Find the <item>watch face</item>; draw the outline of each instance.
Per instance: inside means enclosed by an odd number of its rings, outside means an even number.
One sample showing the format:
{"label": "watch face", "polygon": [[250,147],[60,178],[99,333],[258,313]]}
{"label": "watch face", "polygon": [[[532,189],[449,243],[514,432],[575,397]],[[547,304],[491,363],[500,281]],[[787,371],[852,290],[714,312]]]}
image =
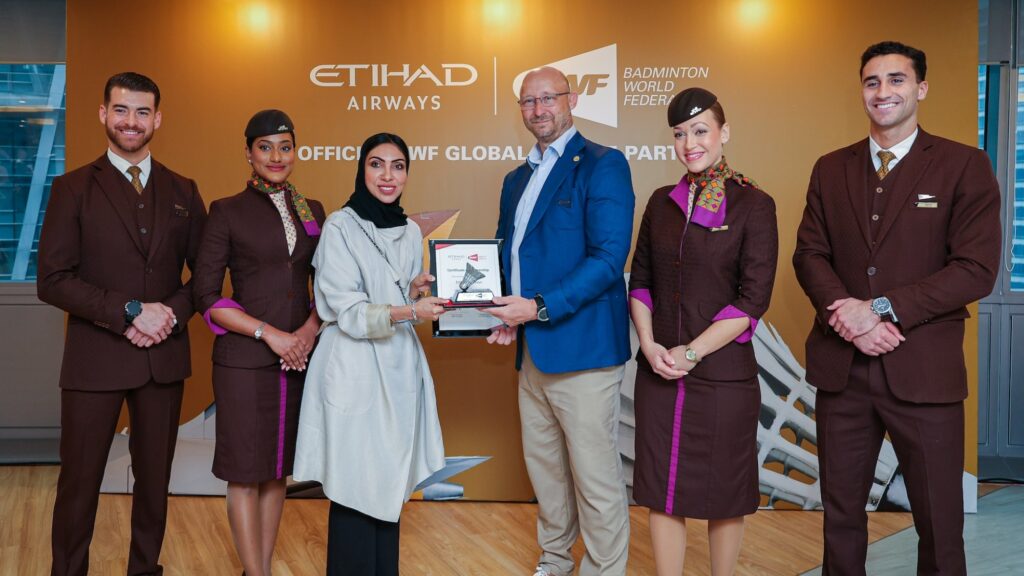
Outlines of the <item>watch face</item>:
{"label": "watch face", "polygon": [[546,310],[546,307],[538,310],[538,319],[542,321],[547,321],[549,318],[547,308]]}
{"label": "watch face", "polygon": [[881,297],[872,301],[872,309],[875,313],[880,315],[889,313],[892,307],[890,302],[886,297]]}
{"label": "watch face", "polygon": [[141,302],[132,300],[125,304],[125,310],[126,312],[133,317],[136,317],[140,315],[142,311],[142,306]]}
{"label": "watch face", "polygon": [[695,350],[691,349],[687,349],[685,352],[685,358],[690,361],[696,361],[696,359],[697,355]]}

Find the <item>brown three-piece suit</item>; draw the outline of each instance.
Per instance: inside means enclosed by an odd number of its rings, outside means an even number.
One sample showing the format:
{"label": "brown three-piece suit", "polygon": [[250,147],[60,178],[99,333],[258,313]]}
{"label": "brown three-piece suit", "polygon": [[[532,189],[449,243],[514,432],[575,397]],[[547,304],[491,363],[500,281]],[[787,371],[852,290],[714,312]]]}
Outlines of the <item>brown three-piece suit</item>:
{"label": "brown three-piece suit", "polygon": [[[1001,245],[999,188],[988,158],[982,151],[920,131],[907,154],[881,181],[874,170],[867,139],[819,158],[813,170],[793,261],[797,277],[816,310],[816,321],[807,339],[807,381],[819,388],[816,409],[822,497],[825,508],[825,549],[824,574],[863,574],[867,542],[865,506],[883,436],[888,431],[903,472],[919,538],[918,574],[966,574],[962,536],[963,520],[962,490],[964,427],[963,401],[967,395],[967,377],[963,352],[966,305],[989,294],[997,275]],[[889,297],[905,340],[892,352],[876,357],[867,357],[829,328],[829,304],[846,297],[868,300],[882,296]]]}
{"label": "brown three-piece suit", "polygon": [[[191,285],[182,281],[183,265],[193,268],[207,212],[194,182],[177,174],[155,161],[141,195],[105,155],[54,180],[40,239],[38,263],[38,298],[69,313],[61,375],[61,468],[54,511],[52,542],[54,575],[85,575],[88,570],[88,554],[105,466],[122,403],[128,401],[131,429],[129,444],[133,472],[132,540],[127,574],[162,574],[158,561],[166,522],[167,494],[181,405],[184,379],[191,373],[187,323],[193,312]],[[166,340],[147,349],[134,346],[126,337],[125,303],[134,299],[143,302],[161,302],[173,309],[178,324]]]}

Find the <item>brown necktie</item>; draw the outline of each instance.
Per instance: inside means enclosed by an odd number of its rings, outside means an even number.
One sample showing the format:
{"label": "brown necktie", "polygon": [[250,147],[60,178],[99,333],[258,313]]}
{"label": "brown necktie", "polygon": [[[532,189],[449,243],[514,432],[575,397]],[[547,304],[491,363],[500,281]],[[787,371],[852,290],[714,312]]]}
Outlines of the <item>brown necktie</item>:
{"label": "brown necktie", "polygon": [[128,167],[127,172],[132,176],[131,183],[137,193],[141,194],[144,188],[140,178],[141,170],[138,166],[132,166]]}
{"label": "brown necktie", "polygon": [[881,161],[881,165],[877,171],[877,174],[880,180],[885,178],[889,171],[889,163],[893,161],[896,157],[896,155],[890,151],[886,150],[879,150],[877,155]]}

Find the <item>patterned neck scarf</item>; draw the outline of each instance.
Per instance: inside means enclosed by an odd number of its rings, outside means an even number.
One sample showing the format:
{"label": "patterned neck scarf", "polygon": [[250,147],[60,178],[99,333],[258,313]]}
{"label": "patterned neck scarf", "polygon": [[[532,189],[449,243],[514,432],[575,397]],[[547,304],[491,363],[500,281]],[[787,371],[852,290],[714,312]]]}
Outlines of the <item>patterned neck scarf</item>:
{"label": "patterned neck scarf", "polygon": [[695,192],[696,197],[690,221],[707,228],[723,227],[726,216],[726,182],[731,179],[743,186],[751,186],[759,188],[752,180],[730,169],[724,157],[715,165],[698,174],[687,173],[679,183],[679,187],[684,187],[688,190],[692,186]]}
{"label": "patterned neck scarf", "polygon": [[306,200],[295,188],[291,183],[286,181],[282,183],[273,183],[264,179],[254,171],[247,183],[249,186],[260,192],[268,194],[274,194],[280,192],[290,192],[292,197],[293,205],[306,233],[310,237],[320,236],[321,230]]}

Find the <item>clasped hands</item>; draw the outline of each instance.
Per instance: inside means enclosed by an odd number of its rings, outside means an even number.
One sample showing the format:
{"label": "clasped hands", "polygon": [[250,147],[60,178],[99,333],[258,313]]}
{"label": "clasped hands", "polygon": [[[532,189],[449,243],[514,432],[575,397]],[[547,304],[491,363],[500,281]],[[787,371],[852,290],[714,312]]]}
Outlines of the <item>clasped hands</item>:
{"label": "clasped hands", "polygon": [[843,339],[853,344],[866,356],[878,356],[894,351],[906,338],[892,322],[883,322],[880,317],[871,310],[871,301],[848,298],[835,300],[827,309],[833,312],[828,323]]}
{"label": "clasped hands", "polygon": [[641,350],[655,373],[668,380],[677,380],[688,374],[697,364],[685,358],[685,352],[688,345],[681,345],[668,349],[652,340],[641,343]]}
{"label": "clasped hands", "polygon": [[280,330],[269,325],[265,326],[262,338],[275,354],[279,356],[282,369],[287,371],[291,370],[302,371],[306,369],[309,355],[313,347],[317,332],[316,324],[306,322],[299,329],[290,333]]}
{"label": "clasped hands", "polygon": [[177,324],[177,320],[171,308],[159,302],[142,303],[142,311],[133,321],[126,331],[124,335],[131,343],[141,348],[148,348],[165,340],[171,333]]}

